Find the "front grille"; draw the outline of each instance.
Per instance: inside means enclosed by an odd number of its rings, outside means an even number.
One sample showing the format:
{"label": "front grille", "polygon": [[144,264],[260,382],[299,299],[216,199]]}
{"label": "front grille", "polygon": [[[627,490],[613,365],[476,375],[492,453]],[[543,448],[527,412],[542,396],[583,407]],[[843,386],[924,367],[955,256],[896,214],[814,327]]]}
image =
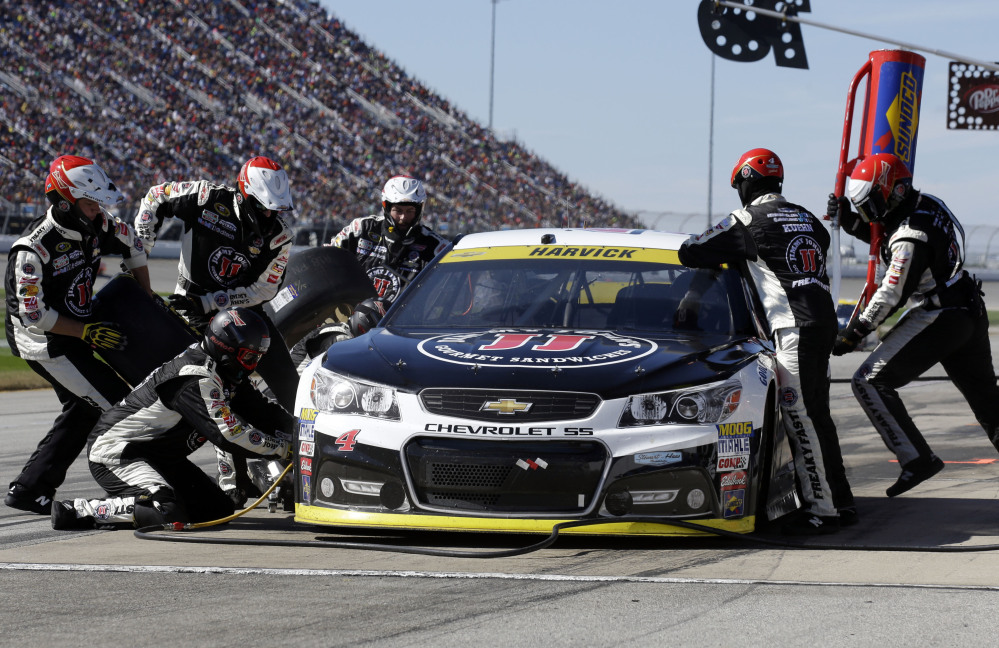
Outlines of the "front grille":
{"label": "front grille", "polygon": [[428,470],[429,482],[435,487],[500,488],[506,480],[512,467],[502,466],[475,466],[463,464],[436,462],[428,462]]}
{"label": "front grille", "polygon": [[593,505],[609,458],[603,444],[595,441],[527,441],[417,437],[404,447],[404,457],[417,503],[426,509],[443,512],[470,512],[515,515],[579,515]]}
{"label": "front grille", "polygon": [[[592,415],[600,404],[600,396],[590,393],[517,390],[455,389],[449,388],[429,388],[420,392],[419,396],[424,407],[429,413],[492,422],[500,421],[509,423],[583,419]],[[504,403],[509,405],[505,411],[498,405],[496,409],[483,411],[485,403]],[[529,408],[523,411],[525,404],[530,404]]]}

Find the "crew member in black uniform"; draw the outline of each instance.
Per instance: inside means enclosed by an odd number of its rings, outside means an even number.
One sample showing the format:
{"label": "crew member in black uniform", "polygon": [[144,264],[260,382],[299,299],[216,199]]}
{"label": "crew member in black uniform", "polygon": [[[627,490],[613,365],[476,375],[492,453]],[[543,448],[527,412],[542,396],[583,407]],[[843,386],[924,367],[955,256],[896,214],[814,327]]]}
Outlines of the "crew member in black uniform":
{"label": "crew member in black uniform", "polygon": [[233,453],[287,461],[293,452],[291,436],[296,420],[277,404],[266,399],[245,380],[268,351],[270,343],[268,326],[254,311],[244,308],[224,309],[213,317],[203,340],[160,367],[121,402],[103,414],[89,438],[89,467],[96,480],[106,490],[108,498],[57,501],[52,510],[52,526],[56,529],[84,529],[99,525],[132,524],[139,527],[176,522],[202,522],[225,518],[236,510],[232,499],[188,457],[208,441]]}
{"label": "crew member in black uniform", "polygon": [[15,241],[9,253],[5,281],[7,320],[5,324],[7,341],[13,354],[24,359],[29,367],[52,384],[63,410],[9,488],[4,501],[8,507],[49,515],[55,490],[63,483],[67,471],[78,455],[100,414],[127,394],[130,387],[106,364],[94,355],[94,349],[123,349],[128,342],[115,323],[92,321],[93,287],[100,271],[102,254],[122,255],[123,265],[151,295],[146,252],[131,226],[102,209],[118,203],[124,198],[100,166],[86,158],[65,154],[52,162],[45,184],[45,193],[51,204],[44,216],[30,223],[23,236]]}
{"label": "crew member in black uniform", "polygon": [[[269,352],[257,370],[279,403],[289,412],[293,410],[298,381],[298,374],[280,333],[262,307],[279,292],[293,241],[292,232],[279,213],[294,209],[287,173],[274,160],[259,156],[246,161],[238,176],[238,189],[216,184],[206,180],[170,182],[151,187],[140,203],[135,218],[135,228],[148,250],[152,249],[164,221],[168,217],[178,218],[184,225],[176,291],[169,299],[171,306],[183,315],[199,333],[203,333],[215,312],[232,307],[250,308],[267,322],[273,343]],[[243,462],[219,450],[220,482],[240,506],[253,491]]]}
{"label": "crew member in black uniform", "polygon": [[355,255],[371,279],[378,297],[387,308],[410,280],[442,251],[449,242],[429,228],[420,223],[427,194],[423,182],[410,176],[398,175],[389,179],[384,186],[381,197],[383,213],[354,219],[331,240],[330,245],[348,250]]}
{"label": "crew member in black uniform", "polygon": [[[911,306],[852,377],[853,392],[886,445],[897,457],[902,474],[886,492],[890,498],[904,493],[944,469],[943,461],[935,455],[907,412],[897,391],[939,362],[969,404],[993,445],[999,450],[999,392],[992,363],[987,314],[979,283],[964,270],[964,232],[959,222],[940,199],[912,188],[912,175],[902,161],[892,154],[876,154],[863,159],[850,176],[847,188],[849,200],[830,195],[829,211],[838,209],[843,230],[870,244],[870,223],[883,223],[884,234],[879,251],[885,272],[868,304],[838,336],[833,353],[839,356],[855,349],[859,342],[908,301]],[[857,214],[850,209],[850,201],[857,207]]]}
{"label": "crew member in black uniform", "polygon": [[382,214],[355,218],[336,235],[328,245],[347,250],[354,254],[371,280],[377,296],[359,303],[346,322],[326,321],[300,341],[292,351],[292,356],[300,369],[331,346],[335,342],[362,334],[374,326],[406,285],[448,245],[448,241],[421,223],[427,193],[424,184],[411,176],[399,175],[388,179],[382,190]]}
{"label": "crew member in black uniform", "polygon": [[776,349],[780,389],[779,400],[792,449],[805,509],[782,524],[784,534],[829,534],[858,520],[854,500],[845,472],[838,437],[829,406],[829,358],[837,331],[837,321],[826,270],[826,257],[831,237],[821,222],[804,207],[788,202],[780,193],[785,173],[778,155],[766,149],[754,149],[744,153],[735,166],[730,179],[744,206],[703,234],[692,237],[682,245],[678,256],[684,265],[709,269],[724,263],[747,263],[766,313]]}

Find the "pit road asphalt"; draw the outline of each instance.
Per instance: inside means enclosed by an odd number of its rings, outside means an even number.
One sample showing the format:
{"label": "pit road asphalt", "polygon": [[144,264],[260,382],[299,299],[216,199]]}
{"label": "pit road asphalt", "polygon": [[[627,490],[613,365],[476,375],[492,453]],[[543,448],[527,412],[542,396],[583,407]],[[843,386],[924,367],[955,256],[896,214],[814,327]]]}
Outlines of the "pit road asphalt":
{"label": "pit road asphalt", "polygon": [[[999,457],[956,389],[946,380],[919,381],[903,390],[903,398],[935,451],[947,462],[943,472],[898,499],[883,495],[900,470],[854,400],[847,379],[867,354],[833,358],[832,408],[861,517],[860,523],[835,535],[803,540],[767,535],[769,541],[805,544],[805,548],[716,539],[562,537],[549,548],[506,558],[444,557],[348,548],[250,546],[143,540],[126,531],[61,532],[52,530],[48,519],[0,506],[0,646],[102,646],[277,646],[642,646],[672,644],[695,646],[765,645],[864,646],[994,646],[999,624],[999,548],[999,498]],[[333,540],[480,552],[529,546],[543,537],[477,534],[371,533],[296,524],[289,513],[259,508],[223,528],[177,534],[217,540]],[[57,414],[58,403],[50,389],[0,393],[0,483],[9,483]],[[75,462],[57,498],[92,497],[100,493],[82,458]],[[215,454],[203,448],[193,457],[210,471]],[[927,375],[942,378],[938,366]]]}

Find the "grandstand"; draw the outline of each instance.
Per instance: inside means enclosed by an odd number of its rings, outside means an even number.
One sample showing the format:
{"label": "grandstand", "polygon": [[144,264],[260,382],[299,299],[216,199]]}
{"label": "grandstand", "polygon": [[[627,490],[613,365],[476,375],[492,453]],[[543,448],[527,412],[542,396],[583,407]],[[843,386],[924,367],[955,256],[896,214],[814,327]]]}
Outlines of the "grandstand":
{"label": "grandstand", "polygon": [[566,224],[605,227],[636,227],[639,221],[577,184],[518,142],[502,141],[368,45],[315,2],[300,0],[104,0],[96,3],[65,0],[5,0],[0,7],[0,43],[4,64],[0,74],[0,217],[1,234],[15,234],[36,211],[45,208],[42,186],[51,159],[66,152],[91,157],[105,168],[126,196],[119,214],[129,218],[146,188],[165,181],[203,178],[234,185],[239,168],[248,157],[260,154],[274,158],[288,170],[296,200],[295,224],[304,242],[328,240],[348,219],[374,212],[382,185],[389,176],[404,172],[424,179],[428,186],[427,224],[448,237],[471,231]]}

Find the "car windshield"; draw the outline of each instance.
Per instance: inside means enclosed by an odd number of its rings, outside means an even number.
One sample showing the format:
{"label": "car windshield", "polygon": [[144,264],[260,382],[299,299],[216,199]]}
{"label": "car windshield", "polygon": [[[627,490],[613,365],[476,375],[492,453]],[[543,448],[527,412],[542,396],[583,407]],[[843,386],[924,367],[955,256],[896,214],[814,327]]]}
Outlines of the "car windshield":
{"label": "car windshield", "polygon": [[695,270],[677,264],[675,251],[641,250],[615,258],[518,257],[483,248],[478,257],[473,250],[454,251],[424,273],[398,303],[391,316],[382,323],[387,326],[436,329],[446,328],[485,329],[501,327],[556,328],[666,332],[703,332],[732,335],[755,334],[743,285],[736,270]]}

